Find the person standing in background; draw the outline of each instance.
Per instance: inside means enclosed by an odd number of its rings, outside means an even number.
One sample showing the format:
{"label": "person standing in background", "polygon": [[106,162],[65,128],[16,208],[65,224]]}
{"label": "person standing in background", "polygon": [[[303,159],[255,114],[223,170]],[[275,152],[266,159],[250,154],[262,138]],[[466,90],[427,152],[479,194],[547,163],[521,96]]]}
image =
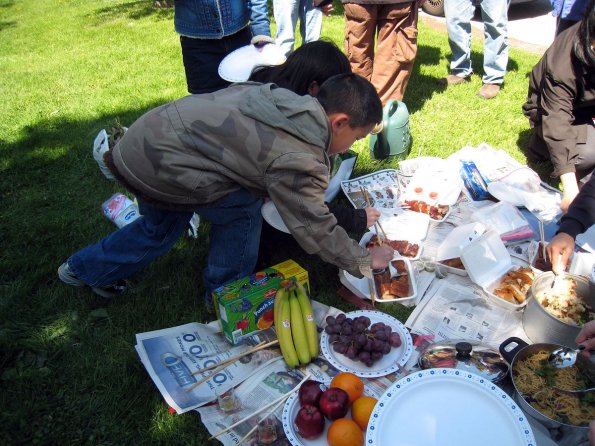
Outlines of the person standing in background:
{"label": "person standing in background", "polygon": [[[482,0],[480,4],[482,20],[484,24],[484,58],[483,63],[484,73],[482,77],[483,85],[477,95],[484,99],[491,99],[499,94],[507,68],[508,58],[508,43],[507,39],[508,11],[510,0]],[[452,53],[452,59],[450,65],[451,74],[439,81],[442,85],[451,86],[461,84],[468,80],[473,71],[471,60],[471,20],[475,12],[475,5],[473,0],[445,0],[444,6],[449,42]]]}
{"label": "person standing in background", "polygon": [[384,106],[389,99],[402,100],[411,74],[417,51],[417,32],[418,8],[423,2],[407,0],[342,0],[346,22],[345,39],[345,49],[351,65],[352,71],[369,80],[375,87]]}
{"label": "person standing in background", "polygon": [[[298,18],[300,22],[300,33],[303,43],[319,40],[322,28],[323,10],[314,5],[319,3],[312,0],[273,0],[273,12],[277,28],[275,40],[287,57],[294,51],[295,34]],[[330,12],[328,6],[323,11]]]}
{"label": "person standing in background", "polygon": [[174,0],[174,23],[176,32],[180,34],[180,38],[183,60],[189,93],[194,94],[214,92],[230,84],[224,80],[218,75],[219,64],[226,55],[242,46],[273,41],[270,36],[267,0],[247,0],[243,1],[231,0]]}
{"label": "person standing in background", "polygon": [[585,13],[588,1],[589,0],[550,0],[553,9],[552,16],[557,17],[556,28],[556,36],[568,28],[582,19]]}

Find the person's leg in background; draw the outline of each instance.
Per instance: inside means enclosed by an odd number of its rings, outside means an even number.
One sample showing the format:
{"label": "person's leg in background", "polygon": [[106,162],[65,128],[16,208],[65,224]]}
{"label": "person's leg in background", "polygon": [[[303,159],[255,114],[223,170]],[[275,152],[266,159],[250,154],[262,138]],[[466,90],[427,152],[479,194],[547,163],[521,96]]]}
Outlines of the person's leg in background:
{"label": "person's leg in background", "polygon": [[248,191],[242,189],[228,195],[207,207],[197,209],[196,213],[211,223],[210,240],[207,264],[203,271],[204,288],[209,292],[229,281],[236,280],[253,272],[257,261],[262,222],[261,206],[263,202],[262,198],[255,197]]}
{"label": "person's leg in background", "polygon": [[295,31],[299,14],[299,8],[300,0],[273,0],[273,12],[277,28],[275,40],[276,44],[282,49],[286,56],[290,54],[294,49]]}
{"label": "person's leg in background", "polygon": [[374,58],[375,60],[374,50],[377,22],[377,13],[378,5],[366,5],[350,3],[344,3],[344,13],[346,21],[345,30],[345,50],[353,72],[371,81],[373,72]]}
{"label": "person's leg in background", "polygon": [[148,265],[156,258],[166,253],[171,249],[188,225],[193,212],[173,212],[159,209],[140,201],[139,206],[141,217],[107,236],[100,241],[84,248],[73,255],[67,260],[67,264],[76,277],[86,284],[92,287],[105,287],[128,278]]}
{"label": "person's leg in background", "polygon": [[417,51],[417,18],[418,12],[416,2],[378,5],[377,26],[378,30],[377,45],[373,66],[373,72],[371,80],[379,95],[383,105],[390,99],[402,100],[412,71]]}
{"label": "person's leg in background", "polygon": [[482,0],[481,5],[481,12],[484,25],[484,63],[483,61],[484,73],[482,80],[484,85],[478,94],[486,99],[490,99],[498,94],[506,73],[508,61],[508,9],[510,0]]}
{"label": "person's leg in background", "polygon": [[323,14],[321,10],[313,6],[312,0],[300,0],[300,33],[303,43],[319,40],[322,28]]}
{"label": "person's leg in background", "polygon": [[[474,14],[475,10],[472,0],[445,0],[444,7],[449,43],[452,53],[452,59],[450,65],[451,75],[446,78],[448,84],[462,83],[468,77],[472,74],[471,51],[471,20]],[[461,80],[455,79],[449,83],[451,76],[457,76]]]}
{"label": "person's leg in background", "polygon": [[218,67],[224,57],[236,49],[249,44],[252,38],[249,26],[230,36],[219,39],[197,39],[184,36],[180,36],[183,61],[189,93],[194,94],[207,93],[216,91],[229,85],[229,83],[221,78],[218,73]]}

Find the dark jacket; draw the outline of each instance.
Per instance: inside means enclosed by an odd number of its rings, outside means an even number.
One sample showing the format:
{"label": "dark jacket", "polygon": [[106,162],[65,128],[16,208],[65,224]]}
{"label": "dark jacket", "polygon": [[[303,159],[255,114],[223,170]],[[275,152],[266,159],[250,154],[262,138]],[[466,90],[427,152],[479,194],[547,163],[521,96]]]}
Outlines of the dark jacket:
{"label": "dark jacket", "polygon": [[526,102],[522,108],[525,115],[539,138],[533,138],[543,147],[533,147],[533,152],[541,152],[543,158],[550,159],[554,167],[553,175],[557,177],[567,172],[575,172],[575,165],[578,154],[575,146],[579,143],[585,144],[587,137],[587,125],[593,125],[592,119],[595,115],[595,72],[586,68],[574,55],[573,46],[578,37],[578,23],[559,35],[534,67],[530,76],[528,95]]}
{"label": "dark jacket", "polygon": [[563,232],[568,234],[574,238],[579,234],[584,232],[595,223],[595,173],[586,184],[582,188],[572,203],[567,213],[562,219],[558,232]]}

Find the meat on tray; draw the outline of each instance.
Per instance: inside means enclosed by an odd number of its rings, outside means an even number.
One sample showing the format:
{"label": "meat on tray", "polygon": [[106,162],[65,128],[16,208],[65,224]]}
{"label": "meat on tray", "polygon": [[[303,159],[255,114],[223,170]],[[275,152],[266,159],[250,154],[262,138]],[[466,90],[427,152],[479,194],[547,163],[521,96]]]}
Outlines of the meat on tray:
{"label": "meat on tray", "polygon": [[[419,244],[411,243],[405,240],[396,240],[382,239],[382,243],[385,243],[398,252],[401,256],[413,258],[416,257],[419,251]],[[369,248],[380,246],[380,244],[377,235],[373,235],[365,247]]]}
{"label": "meat on tray", "polygon": [[439,263],[440,263],[446,266],[453,268],[464,270],[465,268],[463,264],[461,259],[458,257],[457,258],[453,258],[439,261]]}
{"label": "meat on tray", "polygon": [[374,281],[379,299],[391,299],[408,297],[410,296],[409,283],[409,279],[407,273],[395,277],[391,277],[390,271],[387,269],[381,273],[374,274]]}
{"label": "meat on tray", "polygon": [[434,206],[420,200],[405,200],[403,203],[404,207],[416,212],[428,214],[431,219],[436,220],[441,220],[445,217],[449,210],[449,207],[446,205],[438,205]]}

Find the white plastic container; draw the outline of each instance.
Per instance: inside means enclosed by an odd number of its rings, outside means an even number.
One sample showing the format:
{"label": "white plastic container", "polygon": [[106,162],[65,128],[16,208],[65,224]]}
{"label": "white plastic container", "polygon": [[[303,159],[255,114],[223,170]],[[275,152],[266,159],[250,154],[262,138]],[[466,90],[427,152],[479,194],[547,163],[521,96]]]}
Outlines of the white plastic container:
{"label": "white plastic container", "polygon": [[104,155],[109,149],[108,135],[105,129],[101,129],[95,138],[93,145],[92,154],[100,169],[104,176],[109,180],[115,180],[113,175],[107,166],[104,161]]}
{"label": "white plastic container", "polygon": [[507,309],[518,310],[524,308],[529,297],[521,304],[513,304],[493,294],[493,290],[498,286],[502,277],[508,272],[520,268],[512,263],[512,259],[509,253],[497,232],[489,230],[471,241],[462,248],[461,255],[461,259],[470,279],[481,287],[491,300],[495,304]]}
{"label": "white plastic container", "polygon": [[103,213],[106,217],[120,228],[132,222],[141,216],[137,204],[121,193],[116,193],[102,204],[102,209]]}
{"label": "white plastic container", "polygon": [[441,268],[444,268],[446,272],[463,276],[469,275],[466,270],[450,267],[441,262],[445,260],[457,258],[461,258],[463,249],[472,241],[478,238],[486,232],[487,228],[481,223],[471,223],[454,228],[439,246],[436,255],[436,263],[440,264]]}

